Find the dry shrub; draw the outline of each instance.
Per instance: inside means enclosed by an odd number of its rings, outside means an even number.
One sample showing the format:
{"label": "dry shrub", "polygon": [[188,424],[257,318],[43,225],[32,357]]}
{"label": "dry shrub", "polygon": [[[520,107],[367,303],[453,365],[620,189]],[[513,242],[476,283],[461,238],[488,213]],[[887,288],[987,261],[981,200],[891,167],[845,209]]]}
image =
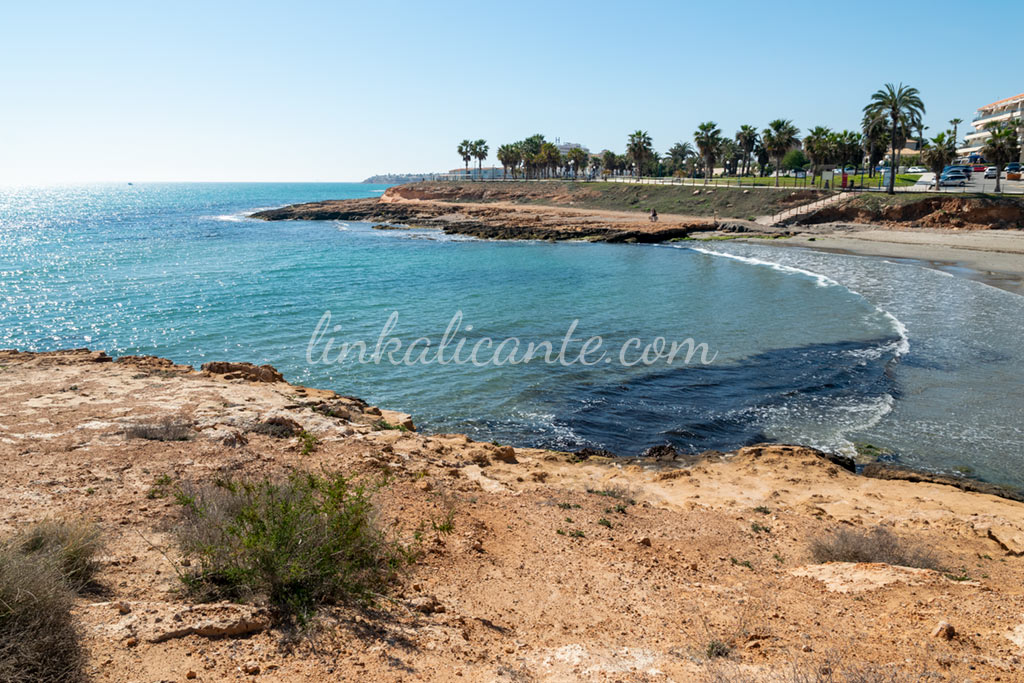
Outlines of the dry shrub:
{"label": "dry shrub", "polygon": [[771,668],[722,660],[717,660],[708,664],[700,680],[710,683],[917,683],[928,680],[941,681],[961,680],[953,675],[932,670],[923,664],[911,664],[904,662],[883,665],[862,661],[862,656],[855,652],[845,653],[833,650],[819,658],[802,657],[792,659],[789,664]]}
{"label": "dry shrub", "polygon": [[193,435],[193,426],[190,421],[175,417],[166,417],[156,422],[148,423],[138,423],[128,426],[125,431],[126,437],[130,439],[141,439],[159,441],[185,441],[191,439]]}
{"label": "dry shrub", "polygon": [[63,579],[69,590],[76,592],[83,590],[92,584],[99,565],[95,558],[102,548],[101,533],[97,526],[79,521],[47,520],[34,525],[17,537],[14,542],[14,547],[22,554],[52,566]]}
{"label": "dry shrub", "polygon": [[96,527],[78,522],[48,521],[36,525],[0,546],[0,680],[11,683],[84,681],[84,656],[79,633],[71,613],[74,594],[92,583],[97,567],[94,557],[100,548],[100,535]]}
{"label": "dry shrub", "polygon": [[810,552],[815,562],[859,562],[878,563],[928,569],[940,569],[940,564],[937,557],[931,550],[906,540],[881,527],[864,530],[842,527],[826,535],[811,539]]}

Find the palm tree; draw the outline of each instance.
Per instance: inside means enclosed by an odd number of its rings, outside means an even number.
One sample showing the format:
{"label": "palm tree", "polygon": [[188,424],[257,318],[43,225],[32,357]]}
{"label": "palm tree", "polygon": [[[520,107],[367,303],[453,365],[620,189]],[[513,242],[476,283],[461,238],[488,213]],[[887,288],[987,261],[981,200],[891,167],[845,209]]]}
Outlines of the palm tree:
{"label": "palm tree", "polygon": [[591,170],[592,177],[596,177],[599,173],[604,164],[604,160],[603,155],[592,155],[589,160],[589,167]]}
{"label": "palm tree", "polygon": [[833,140],[832,139],[833,133],[830,128],[823,126],[817,126],[810,130],[803,141],[803,146],[806,153],[812,164],[812,183],[813,185],[818,173],[820,165],[828,163]]}
{"label": "palm tree", "polygon": [[489,148],[485,139],[479,139],[471,143],[472,156],[476,158],[478,163],[478,175],[479,179],[483,180],[482,171],[482,162],[488,157]]}
{"label": "palm tree", "polygon": [[574,147],[569,150],[566,155],[566,160],[573,170],[573,178],[576,179],[581,168],[585,167],[588,161],[588,154],[581,147]]}
{"label": "palm tree", "polygon": [[955,157],[955,138],[944,133],[940,133],[931,139],[931,144],[922,153],[922,159],[928,167],[935,175],[935,182],[936,190],[940,188],[940,180],[943,170]]}
{"label": "palm tree", "polygon": [[473,156],[472,147],[472,142],[465,138],[457,147],[458,154],[460,155],[465,164],[467,179],[469,176],[468,165]]}
{"label": "palm tree", "polygon": [[513,173],[513,177],[515,177],[515,169],[520,160],[519,149],[516,142],[499,146],[496,154],[499,161],[503,167],[503,178],[507,176],[508,169],[511,168]]}
{"label": "palm tree", "polygon": [[710,176],[712,175],[716,156],[717,156],[722,139],[720,130],[715,122],[708,121],[700,124],[694,134],[695,142],[705,166],[704,183],[706,185]]}
{"label": "palm tree", "polygon": [[758,132],[754,126],[743,124],[735,135],[735,139],[739,144],[743,154],[743,166],[742,175],[746,175],[750,168],[751,156],[758,141]]}
{"label": "palm tree", "polygon": [[779,172],[783,158],[790,149],[800,142],[798,138],[799,131],[790,120],[777,119],[770,122],[768,126],[762,133],[762,141],[766,151],[775,162],[775,186],[779,187]]}
{"label": "palm tree", "polygon": [[1001,192],[1000,180],[1003,168],[1008,162],[1017,158],[1020,152],[1016,129],[1001,122],[988,127],[990,134],[982,151],[983,156],[997,168],[995,192]]}
{"label": "palm tree", "polygon": [[951,139],[954,145],[958,144],[958,140],[957,135],[958,131],[958,127],[963,121],[959,118],[954,118],[949,121],[950,126],[952,126],[952,137]]}
{"label": "palm tree", "polygon": [[685,168],[688,160],[696,154],[690,142],[677,142],[669,149],[668,154],[673,171],[678,171]]}
{"label": "palm tree", "polygon": [[627,157],[632,161],[636,168],[635,173],[638,177],[642,175],[646,164],[652,155],[652,142],[651,138],[646,131],[638,130],[629,135],[626,153]]}
{"label": "palm tree", "polygon": [[608,149],[602,151],[601,155],[602,164],[606,172],[610,174],[614,174],[616,167],[616,154]]}
{"label": "palm tree", "polygon": [[872,95],[869,104],[864,107],[864,114],[873,120],[883,120],[888,119],[891,123],[891,135],[890,142],[892,149],[890,160],[892,165],[887,192],[894,195],[895,174],[897,169],[899,146],[901,138],[905,139],[907,131],[917,127],[925,112],[925,108],[917,89],[900,83],[898,87],[889,83]]}

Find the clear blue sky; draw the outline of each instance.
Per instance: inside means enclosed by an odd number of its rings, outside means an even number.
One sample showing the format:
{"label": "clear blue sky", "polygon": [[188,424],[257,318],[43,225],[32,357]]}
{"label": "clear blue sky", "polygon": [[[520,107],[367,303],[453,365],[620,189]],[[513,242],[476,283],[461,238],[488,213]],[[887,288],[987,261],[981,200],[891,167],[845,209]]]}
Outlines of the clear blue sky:
{"label": "clear blue sky", "polygon": [[1004,0],[977,5],[961,2],[686,2],[682,0],[589,2],[216,2],[4,2],[0,31],[0,184],[101,180],[358,180],[372,173],[443,170],[461,165],[454,148],[461,138],[487,138],[492,148],[534,133],[622,152],[628,132],[645,128],[662,153],[677,140],[689,140],[698,123],[712,118],[729,134],[742,122],[762,126],[775,117],[791,118],[802,130],[818,124],[854,128],[869,94],[888,81],[912,84],[921,90],[932,135],[956,115],[968,122],[977,106],[1024,91],[1021,60],[1024,1]]}

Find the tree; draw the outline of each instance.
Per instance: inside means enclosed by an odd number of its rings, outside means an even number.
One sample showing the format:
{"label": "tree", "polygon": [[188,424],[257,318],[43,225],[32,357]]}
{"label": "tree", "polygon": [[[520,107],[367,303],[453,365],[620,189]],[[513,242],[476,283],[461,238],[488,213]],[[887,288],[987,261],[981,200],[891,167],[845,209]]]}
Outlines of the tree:
{"label": "tree", "polygon": [[472,155],[477,159],[478,165],[478,175],[479,179],[483,180],[482,171],[482,162],[487,158],[489,151],[489,147],[485,139],[479,139],[471,143]]}
{"label": "tree", "polygon": [[775,163],[775,186],[779,187],[779,172],[783,158],[790,149],[799,143],[798,135],[799,131],[790,120],[777,119],[770,122],[768,126],[762,133],[762,141],[766,150]]}
{"label": "tree", "polygon": [[539,154],[542,146],[545,142],[544,135],[536,134],[517,143],[520,147],[520,153],[525,174],[527,178],[534,177],[536,170],[536,165],[535,160]]}
{"label": "tree", "polygon": [[754,152],[759,168],[759,176],[762,177],[768,175],[770,163],[770,155],[766,147],[765,147],[763,139],[759,138],[755,146]]}
{"label": "tree", "polygon": [[836,162],[844,168],[848,166],[852,166],[856,169],[860,169],[863,164],[864,153],[862,136],[858,133],[844,129],[842,132],[835,134],[835,144]]}
{"label": "tree", "polygon": [[935,189],[940,189],[940,181],[943,170],[955,157],[955,138],[944,133],[940,133],[932,139],[930,145],[922,151],[922,157],[924,162],[935,175]]}
{"label": "tree", "polygon": [[958,145],[958,127],[963,121],[959,118],[954,118],[949,121],[949,123],[952,128],[952,135],[951,139],[954,146]]}
{"label": "tree", "polygon": [[603,166],[604,160],[602,155],[592,155],[589,160],[589,166],[593,177],[597,176],[601,170]]}
{"label": "tree", "polygon": [[499,146],[497,153],[497,157],[503,168],[503,178],[507,176],[508,169],[511,168],[513,173],[513,179],[515,176],[515,170],[520,161],[520,155],[517,143],[511,143]]}
{"label": "tree", "polygon": [[1008,162],[1016,159],[1020,152],[1018,137],[1015,128],[1000,122],[986,128],[990,133],[982,150],[983,157],[997,167],[995,192],[1001,192],[1000,178],[1004,167]]}
{"label": "tree", "polygon": [[758,132],[754,126],[743,124],[735,135],[735,140],[739,145],[743,153],[743,167],[742,174],[746,175],[749,171],[752,153],[759,140]]}
{"label": "tree", "polygon": [[722,140],[720,131],[716,123],[712,121],[708,121],[700,124],[694,134],[696,146],[704,163],[704,184],[706,185],[710,176],[712,175],[715,161]]}
{"label": "tree", "polygon": [[668,150],[668,159],[672,173],[676,174],[684,170],[687,166],[688,160],[696,154],[691,144],[687,142],[677,142]]}
{"label": "tree", "polygon": [[574,180],[577,177],[580,170],[586,167],[589,159],[589,154],[579,147],[574,147],[569,150],[566,155],[567,163],[572,167]]}
{"label": "tree", "polygon": [[626,151],[626,156],[635,165],[635,173],[638,177],[642,175],[645,168],[653,155],[652,144],[652,140],[646,131],[638,130],[629,135]]}
{"label": "tree", "polygon": [[834,155],[834,135],[830,128],[823,126],[817,126],[809,131],[803,142],[804,149],[812,165],[812,184],[817,176],[820,166],[830,162],[830,157]]}
{"label": "tree", "polygon": [[925,108],[917,89],[900,83],[898,87],[888,82],[884,87],[873,94],[869,103],[864,108],[864,115],[875,121],[886,120],[890,122],[890,136],[892,170],[889,175],[888,194],[894,194],[895,174],[898,162],[898,152],[907,136],[907,132],[917,127],[925,112]]}
{"label": "tree", "polygon": [[788,151],[782,159],[781,164],[782,168],[788,171],[798,171],[803,170],[808,166],[809,162],[808,158],[802,150],[797,148],[793,148]]}
{"label": "tree", "polygon": [[473,149],[472,147],[473,143],[467,139],[464,139],[457,147],[458,154],[460,155],[465,164],[467,178],[469,176],[468,165],[473,156]]}

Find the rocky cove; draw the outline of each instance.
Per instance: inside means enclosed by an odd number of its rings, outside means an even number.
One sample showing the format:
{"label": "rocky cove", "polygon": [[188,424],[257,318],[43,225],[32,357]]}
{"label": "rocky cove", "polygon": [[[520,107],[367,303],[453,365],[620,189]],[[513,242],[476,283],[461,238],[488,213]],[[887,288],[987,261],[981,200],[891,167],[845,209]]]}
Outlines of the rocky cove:
{"label": "rocky cove", "polygon": [[[5,464],[2,528],[7,532],[47,516],[88,519],[102,528],[106,539],[97,579],[107,592],[75,602],[91,668],[104,678],[222,678],[261,676],[288,682],[344,674],[380,681],[461,676],[469,680],[516,680],[517,676],[635,680],[764,680],[782,671],[879,667],[910,680],[923,676],[1017,680],[1024,647],[1024,601],[1017,589],[1024,574],[1024,509],[1019,502],[914,477],[877,479],[853,474],[845,464],[810,448],[768,444],[693,458],[625,460],[475,442],[461,435],[419,433],[410,418],[335,393],[286,383],[272,368],[217,362],[200,371],[165,360],[76,350],[50,353],[1,352],[0,456]],[[422,555],[379,608],[369,612],[341,605],[323,608],[317,638],[279,647],[285,635],[258,603],[193,604],[181,594],[175,569],[188,562],[167,530],[179,515],[178,504],[159,489],[224,476],[259,478],[326,469],[366,475],[387,473],[391,483],[376,499],[382,520],[407,534],[423,519],[449,518],[451,531],[430,536]],[[911,569],[884,563],[817,562],[810,553],[813,540],[838,528],[869,529],[879,526],[938,553],[941,570]],[[184,438],[168,441],[142,436],[139,427],[168,419],[186,427]],[[728,657],[707,656],[709,642],[720,642]],[[300,432],[315,435],[317,447],[305,450]]]}

